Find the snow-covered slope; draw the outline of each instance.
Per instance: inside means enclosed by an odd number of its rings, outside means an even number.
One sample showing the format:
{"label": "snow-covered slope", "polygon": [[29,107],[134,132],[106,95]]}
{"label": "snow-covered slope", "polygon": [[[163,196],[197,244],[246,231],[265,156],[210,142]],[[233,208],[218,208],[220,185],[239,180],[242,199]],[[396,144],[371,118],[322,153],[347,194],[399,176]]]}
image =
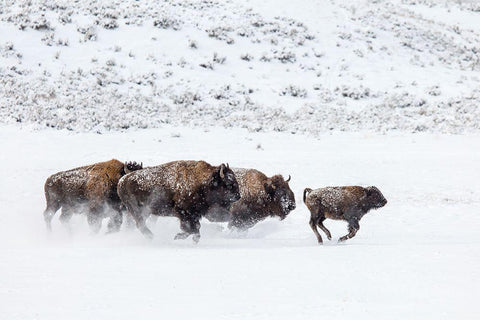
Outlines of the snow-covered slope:
{"label": "snow-covered slope", "polygon": [[[0,314],[6,319],[110,318],[121,319],[141,318],[252,319],[302,319],[320,317],[342,319],[476,319],[480,316],[476,303],[480,290],[480,237],[478,232],[480,200],[480,139],[478,135],[454,136],[423,134],[393,135],[343,134],[323,135],[318,139],[284,133],[250,133],[245,130],[215,128],[208,131],[180,127],[104,134],[86,133],[80,134],[54,130],[31,131],[2,126],[0,133],[2,151],[0,155],[0,252]],[[124,230],[114,235],[90,235],[85,217],[74,217],[69,234],[55,217],[52,234],[47,234],[42,215],[44,207],[43,182],[53,172],[112,158],[143,161],[145,165],[153,165],[176,159],[204,159],[213,164],[229,162],[231,166],[255,167],[270,175],[278,173],[292,176],[291,186],[296,195],[297,207],[284,221],[269,219],[258,224],[246,234],[232,233],[224,225],[202,221],[200,244],[196,245],[190,240],[172,240],[180,226],[175,218],[161,218],[151,227],[156,237],[150,243],[136,230]],[[362,219],[357,236],[338,246],[336,240],[347,232],[346,223],[327,220],[326,225],[332,232],[334,239],[319,247],[308,224],[309,214],[301,199],[303,188],[346,184],[376,185],[390,202],[383,208],[369,213]]]}
{"label": "snow-covered slope", "polygon": [[115,129],[160,127],[166,123],[202,126],[243,127],[253,131],[269,130],[318,134],[327,130],[360,131],[427,131],[456,133],[479,130],[480,72],[480,9],[477,1],[367,1],[363,0],[275,1],[87,1],[21,1],[5,0],[0,3],[0,121],[10,123],[18,122],[79,131],[103,131]]}

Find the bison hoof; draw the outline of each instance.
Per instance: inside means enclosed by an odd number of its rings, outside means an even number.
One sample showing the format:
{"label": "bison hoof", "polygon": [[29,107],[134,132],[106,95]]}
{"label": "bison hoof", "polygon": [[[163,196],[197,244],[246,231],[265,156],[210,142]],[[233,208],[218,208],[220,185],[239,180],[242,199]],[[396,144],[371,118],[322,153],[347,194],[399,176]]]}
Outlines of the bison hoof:
{"label": "bison hoof", "polygon": [[200,239],[200,234],[194,234],[192,238],[194,242],[194,243],[198,243]]}
{"label": "bison hoof", "polygon": [[182,239],[186,239],[190,234],[184,232],[182,233],[178,233],[175,237],[174,239],[177,240]]}
{"label": "bison hoof", "polygon": [[340,243],[345,241],[349,238],[345,237],[342,237],[338,239],[338,243]]}

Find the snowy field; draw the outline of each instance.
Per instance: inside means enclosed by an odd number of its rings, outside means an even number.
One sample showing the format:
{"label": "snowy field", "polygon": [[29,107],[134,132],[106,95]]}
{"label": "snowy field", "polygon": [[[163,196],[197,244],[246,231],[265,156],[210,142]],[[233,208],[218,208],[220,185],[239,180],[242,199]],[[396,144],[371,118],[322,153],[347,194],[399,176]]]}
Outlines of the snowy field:
{"label": "snowy field", "polygon": [[[53,130],[34,131],[5,126],[0,132],[2,142],[0,200],[1,205],[0,226],[0,313],[4,319],[113,318],[121,319],[166,317],[207,319],[304,319],[322,316],[338,319],[477,319],[480,315],[475,303],[480,293],[480,236],[478,232],[480,200],[480,135],[454,136],[424,134],[382,135],[351,133],[325,134],[318,138],[282,133],[252,133],[239,129],[212,129],[208,131],[176,127],[99,135],[88,133],[78,134]],[[84,216],[73,217],[71,234],[54,218],[53,234],[47,235],[42,214],[44,207],[43,182],[52,172],[112,158],[143,161],[145,165],[153,165],[176,159],[204,159],[214,164],[228,162],[233,166],[255,167],[270,175],[278,173],[292,176],[291,186],[296,195],[297,207],[284,221],[266,220],[244,234],[229,231],[224,224],[202,222],[200,243],[196,245],[190,240],[173,240],[180,224],[173,218],[160,218],[152,228],[155,238],[150,243],[136,230],[123,229],[120,233],[91,235]],[[377,185],[390,202],[383,208],[369,213],[362,219],[357,236],[341,245],[335,241],[347,232],[346,223],[326,220],[326,224],[335,238],[319,247],[308,224],[309,214],[301,199],[302,188],[346,184]]]}
{"label": "snowy field", "polygon": [[[477,303],[480,292],[480,4],[477,0],[333,0],[119,1],[55,0],[35,1],[0,0],[0,288],[0,320],[7,319],[260,319],[480,319]],[[52,234],[47,234],[43,219],[45,179],[55,172],[114,158],[141,162],[149,166],[180,159],[206,160],[215,166],[227,161],[232,167],[256,168],[270,175],[292,175],[290,185],[296,196],[297,207],[285,220],[267,219],[245,233],[229,231],[225,224],[202,222],[200,243],[172,239],[180,229],[176,218],[161,218],[149,226],[156,237],[149,242],[136,230],[124,226],[118,234],[91,234],[84,216],[75,216],[68,230],[54,217]],[[303,189],[337,185],[376,185],[388,200],[388,205],[363,217],[357,236],[339,245],[336,240],[347,233],[347,223],[326,220],[334,238],[320,246],[308,224],[310,214],[301,199]]]}

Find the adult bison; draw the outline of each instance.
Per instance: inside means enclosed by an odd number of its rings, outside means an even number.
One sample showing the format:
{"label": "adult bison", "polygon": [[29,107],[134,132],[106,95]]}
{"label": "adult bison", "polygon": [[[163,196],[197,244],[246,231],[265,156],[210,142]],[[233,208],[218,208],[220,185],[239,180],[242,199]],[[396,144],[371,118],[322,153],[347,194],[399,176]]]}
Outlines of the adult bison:
{"label": "adult bison", "polygon": [[255,169],[237,168],[232,168],[239,184],[241,197],[239,201],[233,203],[229,211],[213,206],[205,216],[209,220],[213,222],[229,222],[229,227],[235,227],[241,229],[246,229],[251,227],[260,221],[268,217],[278,217],[283,220],[296,206],[294,195],[289,186],[290,177],[286,180],[280,175],[276,175],[269,178],[263,173]]}
{"label": "adult bison", "polygon": [[200,238],[200,220],[209,207],[217,205],[228,210],[231,204],[240,198],[239,187],[234,174],[228,165],[213,166],[204,161],[174,161],[162,165],[146,168],[140,171],[130,173],[121,179],[118,185],[118,193],[121,199],[134,219],[137,227],[146,237],[153,237],[152,233],[144,223],[151,214],[161,216],[174,216],[179,217],[181,232],[176,235],[174,239],[184,239],[191,235],[196,243]]}
{"label": "adult bison", "polygon": [[360,219],[371,209],[377,209],[386,205],[387,201],[379,189],[374,186],[367,187],[353,186],[344,186],[340,187],[330,187],[315,189],[305,188],[302,199],[311,213],[310,225],[317,238],[318,242],[322,244],[322,238],[317,229],[317,224],[326,234],[328,239],[331,240],[331,232],[323,225],[323,221],[327,218],[338,220],[343,220],[348,222],[349,233],[338,240],[344,241],[355,236],[360,227],[359,224]]}
{"label": "adult bison", "polygon": [[97,232],[101,227],[101,222],[103,218],[107,216],[105,208],[109,206],[113,209],[110,213],[110,220],[108,226],[109,232],[118,231],[122,223],[121,202],[117,194],[117,184],[121,177],[130,172],[141,169],[142,165],[135,162],[129,162],[123,163],[115,159],[56,173],[50,176],[46,181],[44,186],[46,201],[46,208],[44,212],[44,217],[48,230],[51,231],[51,221],[57,211],[62,208],[60,219],[63,223],[67,223],[75,212],[81,213],[85,210],[87,214],[87,220],[93,231]]}

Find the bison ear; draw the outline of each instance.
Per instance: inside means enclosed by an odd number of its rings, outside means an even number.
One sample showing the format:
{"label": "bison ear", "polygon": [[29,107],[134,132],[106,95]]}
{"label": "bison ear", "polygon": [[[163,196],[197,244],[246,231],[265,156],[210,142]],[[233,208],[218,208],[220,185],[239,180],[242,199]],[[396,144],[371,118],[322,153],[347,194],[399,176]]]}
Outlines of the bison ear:
{"label": "bison ear", "polygon": [[224,164],[220,165],[216,171],[214,171],[211,180],[211,185],[214,185],[212,186],[217,187],[225,177],[224,170]]}

